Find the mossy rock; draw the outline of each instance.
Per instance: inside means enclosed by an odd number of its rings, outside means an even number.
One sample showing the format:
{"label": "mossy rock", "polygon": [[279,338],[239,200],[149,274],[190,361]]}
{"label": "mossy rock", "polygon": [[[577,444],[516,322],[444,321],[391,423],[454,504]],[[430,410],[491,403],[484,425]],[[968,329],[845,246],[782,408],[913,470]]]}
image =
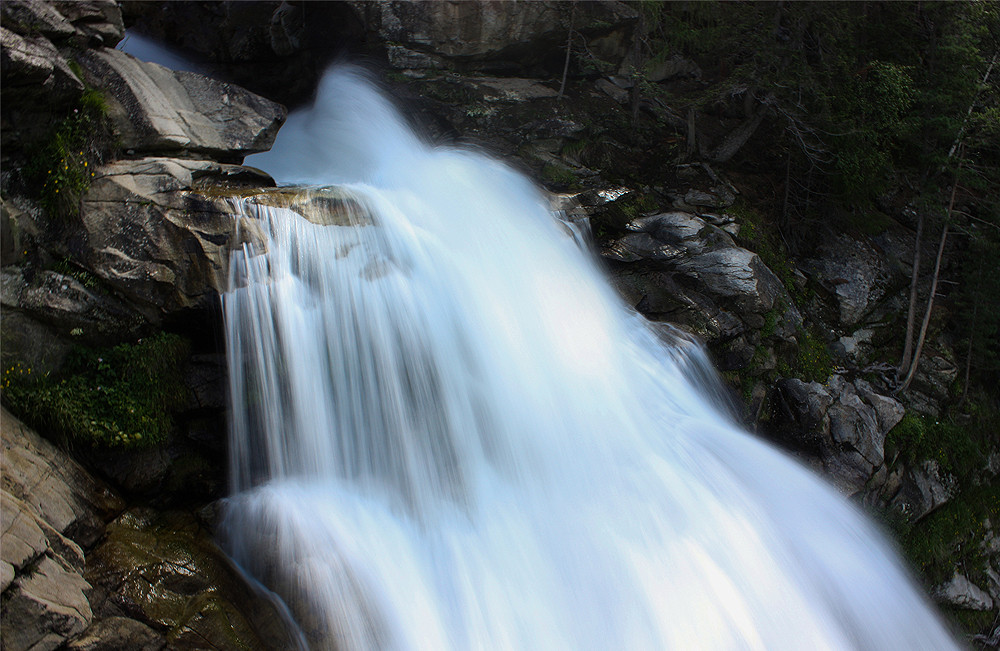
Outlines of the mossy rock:
{"label": "mossy rock", "polygon": [[264,592],[250,584],[214,543],[208,531],[194,515],[184,512],[160,512],[150,509],[133,509],[126,512],[108,526],[105,540],[88,557],[87,580],[96,587],[93,598],[95,609],[111,615],[117,611],[148,624],[165,635],[173,649],[263,650],[300,648],[295,631]]}

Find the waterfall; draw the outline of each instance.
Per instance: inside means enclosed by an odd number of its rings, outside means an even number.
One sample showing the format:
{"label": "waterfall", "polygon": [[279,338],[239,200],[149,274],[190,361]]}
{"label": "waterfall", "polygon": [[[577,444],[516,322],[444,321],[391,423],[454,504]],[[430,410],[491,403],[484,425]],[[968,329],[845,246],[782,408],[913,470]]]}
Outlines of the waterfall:
{"label": "waterfall", "polygon": [[313,107],[291,115],[272,151],[247,160],[285,182],[310,186],[238,200],[242,246],[232,255],[230,287],[223,297],[231,380],[231,496],[224,525],[228,548],[236,560],[283,597],[315,649],[474,649],[659,650],[948,649],[956,646],[879,534],[844,498],[793,460],[739,429],[705,393],[704,361],[689,343],[661,339],[615,295],[596,265],[552,215],[542,191],[506,165],[469,149],[432,146],[415,136],[393,107],[356,69],[339,66],[326,74]]}

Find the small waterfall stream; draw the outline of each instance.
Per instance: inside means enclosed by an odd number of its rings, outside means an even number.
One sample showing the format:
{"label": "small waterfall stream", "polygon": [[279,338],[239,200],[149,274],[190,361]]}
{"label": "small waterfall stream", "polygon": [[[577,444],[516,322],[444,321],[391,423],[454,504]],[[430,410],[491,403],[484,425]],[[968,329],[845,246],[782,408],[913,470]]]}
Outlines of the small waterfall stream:
{"label": "small waterfall stream", "polygon": [[955,644],[880,537],[846,500],[798,464],[737,428],[704,393],[697,350],[664,341],[621,303],[595,265],[552,216],[540,190],[503,164],[470,150],[430,147],[414,135],[389,103],[356,69],[341,67],[327,73],[313,108],[291,115],[272,151],[247,160],[285,183],[310,184],[297,192],[296,206],[255,196],[238,201],[246,243],[232,258],[230,290],[223,296],[232,393],[232,489],[225,525],[231,554],[288,603],[311,646],[318,649],[694,650],[949,649]]}

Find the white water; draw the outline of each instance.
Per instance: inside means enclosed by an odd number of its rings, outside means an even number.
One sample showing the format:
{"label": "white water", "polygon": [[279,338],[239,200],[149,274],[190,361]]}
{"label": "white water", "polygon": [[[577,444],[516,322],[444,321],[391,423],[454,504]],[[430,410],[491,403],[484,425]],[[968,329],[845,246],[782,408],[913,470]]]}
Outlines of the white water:
{"label": "white water", "polygon": [[793,461],[736,428],[694,387],[685,350],[661,343],[616,297],[590,258],[573,245],[534,185],[498,162],[469,151],[428,147],[412,134],[385,100],[349,68],[326,76],[315,108],[291,116],[272,152],[248,160],[284,182],[335,184],[359,207],[346,226],[342,215],[311,223],[290,210],[241,203],[267,236],[233,256],[231,289],[224,297],[232,382],[232,488],[227,525],[230,548],[236,558],[286,599],[315,649],[695,650],[948,649],[955,645],[874,530],[843,498]]}

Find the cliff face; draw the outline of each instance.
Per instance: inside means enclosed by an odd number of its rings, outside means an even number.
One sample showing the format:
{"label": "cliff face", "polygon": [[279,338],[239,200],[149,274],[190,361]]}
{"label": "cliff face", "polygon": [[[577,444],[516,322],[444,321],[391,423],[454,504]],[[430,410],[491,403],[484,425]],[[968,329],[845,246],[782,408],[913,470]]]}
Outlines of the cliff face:
{"label": "cliff face", "polygon": [[[924,571],[929,588],[977,632],[986,631],[1000,601],[1000,551],[996,545],[998,448],[942,428],[958,372],[953,334],[938,325],[909,391],[895,394],[893,373],[914,249],[913,214],[903,206],[882,229],[833,230],[800,247],[768,217],[776,201],[774,162],[766,158],[767,112],[724,105],[694,121],[682,108],[706,75],[698,62],[676,56],[638,73],[635,66],[639,15],[630,3],[487,2],[451,3],[243,3],[53,2],[9,0],[2,6],[2,350],[5,403],[74,450],[76,457],[125,496],[92,516],[96,533],[117,516],[99,547],[100,532],[78,540],[55,524],[37,525],[24,559],[4,559],[4,627],[35,617],[35,582],[52,579],[65,587],[65,603],[37,620],[47,624],[15,647],[88,648],[125,626],[147,648],[162,648],[164,635],[184,631],[213,640],[208,648],[230,648],[236,638],[255,648],[289,648],[288,632],[254,629],[256,603],[225,597],[235,638],[199,629],[207,615],[193,619],[127,587],[139,580],[123,568],[143,537],[174,528],[191,534],[182,544],[213,579],[170,597],[175,604],[239,589],[240,577],[215,556],[202,532],[212,517],[189,514],[222,494],[224,435],[224,370],[217,304],[236,230],[225,197],[231,192],[274,185],[265,174],[241,164],[246,155],[269,148],[290,106],[307,100],[328,60],[345,53],[365,57],[431,138],[480,145],[526,170],[553,192],[555,206],[591,228],[594,245],[623,299],[652,321],[674,324],[704,340],[742,405],[747,423],[794,453],[893,526]],[[134,432],[99,432],[39,416],[55,396],[92,403],[48,386],[44,373],[85,384],[92,378],[135,385],[122,370],[103,367],[105,359],[124,359],[165,330],[189,340],[162,363],[177,372],[177,399],[159,408],[167,434],[153,445],[139,444]],[[114,49],[128,25],[186,51],[208,75],[173,71]],[[34,523],[41,515],[4,504],[4,549],[23,510]],[[728,163],[720,152],[742,139],[744,157]],[[22,428],[5,419],[4,445],[24,447],[9,436]],[[647,91],[649,85],[670,89],[675,103]],[[186,561],[143,558],[160,570]]]}

